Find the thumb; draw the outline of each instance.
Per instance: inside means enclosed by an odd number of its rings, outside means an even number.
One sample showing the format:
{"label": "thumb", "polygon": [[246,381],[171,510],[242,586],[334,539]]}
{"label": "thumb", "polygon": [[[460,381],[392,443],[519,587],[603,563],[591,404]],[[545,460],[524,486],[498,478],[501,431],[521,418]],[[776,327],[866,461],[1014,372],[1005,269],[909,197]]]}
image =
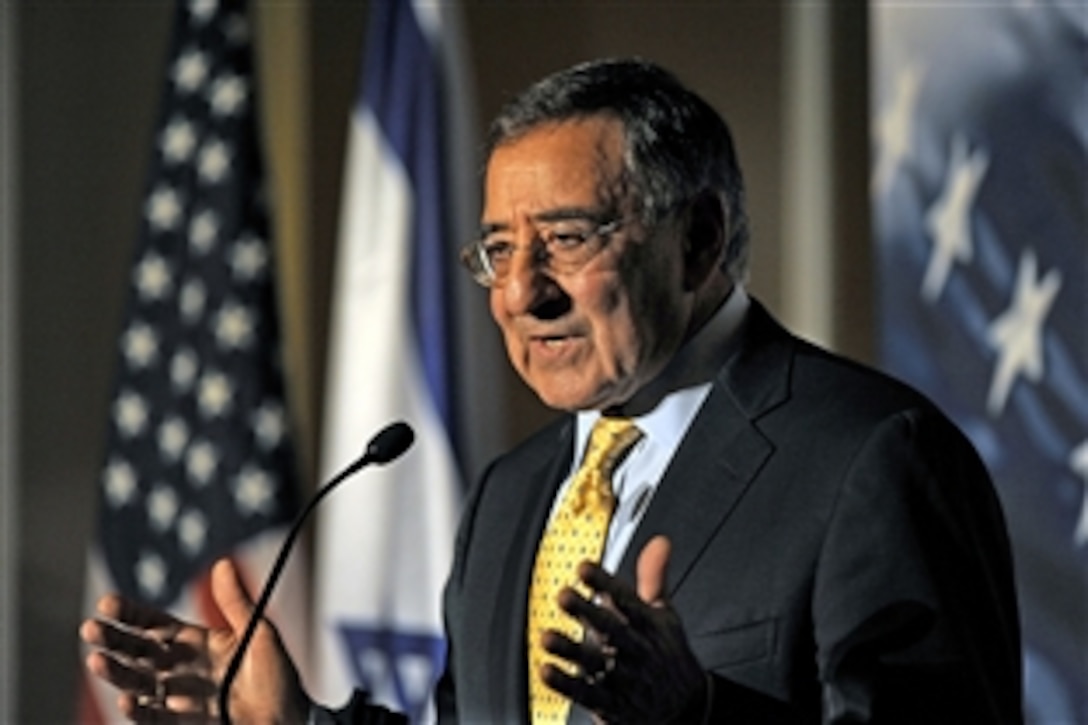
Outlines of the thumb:
{"label": "thumb", "polygon": [[662,605],[666,588],[666,570],[671,549],[671,544],[667,536],[659,535],[652,538],[642,549],[638,558],[636,572],[636,585],[639,598],[648,604],[658,606]]}
{"label": "thumb", "polygon": [[254,601],[245,589],[236,566],[228,557],[217,561],[211,572],[211,591],[216,604],[230,629],[239,637],[245,631],[254,608]]}

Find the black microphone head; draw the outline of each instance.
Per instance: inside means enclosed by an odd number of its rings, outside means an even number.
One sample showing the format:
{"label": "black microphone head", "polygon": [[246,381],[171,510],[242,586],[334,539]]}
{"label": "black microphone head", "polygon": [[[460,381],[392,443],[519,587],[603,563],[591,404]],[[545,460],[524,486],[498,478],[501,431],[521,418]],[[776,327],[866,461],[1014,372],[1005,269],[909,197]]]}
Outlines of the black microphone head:
{"label": "black microphone head", "polygon": [[374,436],[367,446],[365,458],[368,462],[379,464],[386,464],[403,454],[412,444],[414,440],[414,431],[407,423],[400,421],[389,425]]}

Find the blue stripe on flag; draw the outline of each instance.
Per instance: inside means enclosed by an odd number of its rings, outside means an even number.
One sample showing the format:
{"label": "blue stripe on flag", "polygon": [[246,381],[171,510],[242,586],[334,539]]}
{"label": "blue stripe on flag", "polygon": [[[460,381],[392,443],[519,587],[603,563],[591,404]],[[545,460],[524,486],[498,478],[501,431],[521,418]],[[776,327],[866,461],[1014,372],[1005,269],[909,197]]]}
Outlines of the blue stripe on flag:
{"label": "blue stripe on flag", "polygon": [[437,411],[447,430],[451,430],[450,409],[450,389],[447,359],[450,320],[444,300],[449,300],[447,270],[450,259],[442,241],[445,223],[441,184],[444,178],[442,136],[440,119],[441,87],[435,57],[409,1],[376,2],[371,18],[358,112],[369,109],[377,120],[383,135],[407,173],[414,194],[412,287],[411,294],[415,331],[426,382]]}

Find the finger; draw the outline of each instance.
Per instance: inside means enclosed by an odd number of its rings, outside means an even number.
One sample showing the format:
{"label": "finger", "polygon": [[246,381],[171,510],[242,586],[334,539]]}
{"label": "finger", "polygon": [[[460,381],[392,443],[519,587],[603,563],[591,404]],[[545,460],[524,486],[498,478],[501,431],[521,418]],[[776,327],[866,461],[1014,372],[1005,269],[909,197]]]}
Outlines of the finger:
{"label": "finger", "polygon": [[244,632],[252,615],[255,604],[244,586],[237,568],[230,559],[222,559],[213,566],[211,578],[212,594],[218,607],[232,630],[239,636]]}
{"label": "finger", "polygon": [[643,548],[638,557],[636,569],[636,588],[639,598],[644,602],[653,606],[663,606],[666,589],[666,571],[671,551],[671,542],[667,537],[659,535],[652,538]]}
{"label": "finger", "polygon": [[181,622],[167,613],[135,601],[111,594],[100,598],[96,606],[97,611],[102,617],[119,623],[134,629],[175,631],[182,626]]}
{"label": "finger", "polygon": [[151,668],[164,671],[169,670],[178,665],[191,663],[198,658],[199,652],[188,642],[171,639],[172,635],[162,630],[138,630],[126,628],[108,620],[87,620],[81,625],[80,636],[87,643],[110,654],[116,658],[139,661]]}
{"label": "finger", "polygon": [[142,696],[152,696],[156,693],[157,681],[154,670],[113,656],[108,652],[97,651],[88,655],[85,661],[87,669],[96,676],[108,682],[122,691]]}
{"label": "finger", "polygon": [[595,598],[610,605],[596,608],[615,612],[616,621],[623,625],[625,630],[628,625],[637,628],[645,626],[649,619],[650,612],[647,606],[630,585],[611,575],[599,566],[587,560],[579,566],[578,574],[585,585],[595,592]]}
{"label": "finger", "polygon": [[576,642],[557,630],[549,630],[542,634],[541,641],[545,650],[573,667],[567,671],[577,675],[587,676],[593,673],[603,672],[609,667],[608,658],[600,646],[584,642]]}
{"label": "finger", "polygon": [[601,603],[595,603],[583,597],[574,588],[566,587],[558,594],[558,602],[562,610],[581,623],[586,630],[586,639],[592,642],[619,644],[628,640],[628,628],[626,619],[613,605],[609,594],[597,598]]}
{"label": "finger", "polygon": [[541,678],[546,685],[589,710],[599,712],[607,712],[612,709],[613,695],[601,686],[591,683],[583,677],[570,675],[564,672],[560,668],[550,664],[545,664],[542,669]]}

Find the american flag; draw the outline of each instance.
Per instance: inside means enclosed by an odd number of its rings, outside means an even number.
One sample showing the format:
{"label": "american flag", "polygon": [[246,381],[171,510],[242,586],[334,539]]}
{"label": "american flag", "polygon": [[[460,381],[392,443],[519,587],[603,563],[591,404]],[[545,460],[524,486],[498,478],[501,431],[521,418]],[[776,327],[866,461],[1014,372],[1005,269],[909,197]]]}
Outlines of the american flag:
{"label": "american flag", "polygon": [[914,4],[879,2],[873,10],[875,155],[873,182],[885,367],[929,392],[969,434],[990,468],[1005,505],[1016,559],[1024,641],[1025,713],[1031,723],[1088,723],[1088,393],[1088,74],[1088,14],[1083,3],[1011,1],[1006,3]]}
{"label": "american flag", "polygon": [[[215,619],[214,608],[203,607],[205,576],[212,561],[225,555],[264,551],[257,545],[291,519],[297,508],[296,472],[285,403],[269,221],[259,145],[249,23],[243,1],[191,0],[178,3],[158,122],[118,351],[118,369],[109,417],[105,458],[98,484],[100,492],[98,538],[89,557],[88,601],[109,590],[193,616]],[[84,709],[83,720],[105,718],[111,702],[100,700],[97,715]],[[251,570],[258,583],[265,570]]]}

